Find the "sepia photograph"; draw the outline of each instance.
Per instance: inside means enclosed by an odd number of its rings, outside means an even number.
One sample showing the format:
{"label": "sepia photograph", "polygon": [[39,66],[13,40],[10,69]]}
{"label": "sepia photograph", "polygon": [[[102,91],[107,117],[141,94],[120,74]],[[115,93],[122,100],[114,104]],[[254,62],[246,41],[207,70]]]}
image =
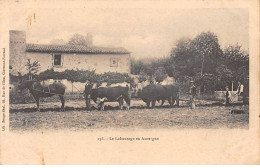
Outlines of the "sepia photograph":
{"label": "sepia photograph", "polygon": [[51,129],[65,129],[74,130],[95,129],[111,127],[116,128],[167,128],[171,129],[186,128],[239,128],[248,129],[249,119],[249,12],[245,9],[173,9],[169,10],[161,9],[117,9],[63,10],[42,9],[35,11],[31,10],[29,15],[12,14],[10,35],[10,131],[25,131]]}
{"label": "sepia photograph", "polygon": [[1,25],[2,45],[1,50],[1,104],[1,147],[0,164],[66,164],[112,164],[129,165],[194,164],[259,164],[259,111],[259,23],[259,11],[256,7],[260,2],[239,0],[233,1],[163,1],[63,1],[58,1],[52,4],[48,1],[16,1],[4,4],[5,8],[0,16],[5,25]]}

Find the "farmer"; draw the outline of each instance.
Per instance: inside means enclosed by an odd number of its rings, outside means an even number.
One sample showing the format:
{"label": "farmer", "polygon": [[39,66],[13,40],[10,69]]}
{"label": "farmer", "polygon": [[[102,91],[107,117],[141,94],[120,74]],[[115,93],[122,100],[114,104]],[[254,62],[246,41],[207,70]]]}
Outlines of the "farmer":
{"label": "farmer", "polygon": [[225,106],[229,106],[231,95],[231,91],[230,93],[229,88],[230,87],[226,86],[226,93],[225,94],[226,98],[226,102]]}
{"label": "farmer", "polygon": [[243,96],[244,92],[243,94],[244,87],[243,83],[242,85],[241,82],[238,81],[238,85],[237,92],[238,95]]}
{"label": "farmer", "polygon": [[90,104],[91,106],[90,102],[90,98],[91,94],[88,93],[91,93],[91,88],[92,90],[93,85],[90,81],[86,80],[85,91],[84,89],[83,95],[84,93],[85,103],[88,111],[89,110],[91,109]]}
{"label": "farmer", "polygon": [[195,81],[190,81],[190,90],[189,88],[190,101],[191,109],[195,109],[195,103],[194,99],[196,95],[196,88],[194,82]]}
{"label": "farmer", "polygon": [[244,96],[245,98],[244,93],[244,86],[245,85],[241,84],[242,83],[238,81],[237,84],[238,82],[237,90],[237,94],[238,96],[242,96],[242,97],[244,101]]}

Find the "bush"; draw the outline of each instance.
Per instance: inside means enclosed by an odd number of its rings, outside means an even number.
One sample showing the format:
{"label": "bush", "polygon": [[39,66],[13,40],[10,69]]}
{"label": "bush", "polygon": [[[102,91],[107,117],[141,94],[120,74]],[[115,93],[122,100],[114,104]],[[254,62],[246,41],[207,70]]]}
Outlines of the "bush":
{"label": "bush", "polygon": [[166,77],[167,79],[167,74],[164,68],[163,67],[159,67],[155,72],[154,76],[155,74],[155,81],[159,83],[162,82]]}
{"label": "bush", "polygon": [[107,72],[103,74],[96,74],[95,71],[81,70],[66,70],[62,72],[57,72],[52,69],[51,69],[43,72],[38,75],[38,79],[40,80],[55,79],[67,79],[68,81],[75,82],[79,82],[84,83],[87,81],[91,82],[92,83],[96,83],[99,85],[103,82],[105,82],[109,84],[107,85],[118,83],[126,82],[132,84],[134,83],[134,80],[128,74],[124,74],[112,72]]}
{"label": "bush", "polygon": [[149,79],[149,76],[147,75],[142,71],[138,77],[138,81],[141,83]]}
{"label": "bush", "polygon": [[35,101],[32,96],[31,97],[27,89],[23,90],[24,91],[19,91],[16,86],[11,90],[9,92],[9,103],[12,104],[21,104],[30,103],[34,103]]}

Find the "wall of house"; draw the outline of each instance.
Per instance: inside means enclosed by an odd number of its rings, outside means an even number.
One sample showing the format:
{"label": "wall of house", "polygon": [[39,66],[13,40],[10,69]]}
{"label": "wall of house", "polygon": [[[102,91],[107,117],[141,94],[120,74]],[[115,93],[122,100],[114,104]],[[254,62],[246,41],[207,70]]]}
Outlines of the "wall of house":
{"label": "wall of house", "polygon": [[17,76],[19,71],[22,75],[26,73],[26,69],[25,65],[27,61],[26,56],[26,35],[25,31],[18,31],[10,30],[9,33],[9,53],[10,51],[9,63],[12,68],[11,70],[10,68],[10,73]]}
{"label": "wall of house", "polygon": [[[131,64],[130,59],[130,54],[62,54],[62,65],[60,66],[53,66],[53,62],[52,53],[45,53],[27,52],[26,55],[31,61],[39,61],[39,62],[41,66],[40,72],[44,71],[53,67],[55,71],[63,71],[67,69],[71,70],[71,69],[75,70],[79,69],[80,70],[96,70],[96,73],[112,72],[127,73],[131,74],[130,73]],[[118,66],[116,67],[111,66],[111,58],[116,58],[118,61]]]}

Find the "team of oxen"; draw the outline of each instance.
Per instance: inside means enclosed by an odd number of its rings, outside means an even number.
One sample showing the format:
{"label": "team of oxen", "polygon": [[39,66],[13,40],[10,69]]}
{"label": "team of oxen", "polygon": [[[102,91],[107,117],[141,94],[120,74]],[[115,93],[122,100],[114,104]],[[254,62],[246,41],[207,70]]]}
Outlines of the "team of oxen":
{"label": "team of oxen", "polygon": [[[85,96],[86,106],[88,110],[91,110],[91,100],[93,100],[99,106],[101,110],[104,110],[104,103],[107,102],[118,102],[120,107],[118,108],[123,109],[124,100],[126,103],[126,109],[130,110],[129,109],[131,104],[132,91],[130,91],[129,85],[125,86],[103,87],[93,88],[93,84],[88,84],[85,88],[85,93],[84,91]],[[161,101],[161,105],[162,107],[166,99],[168,101],[171,107],[175,104],[179,107],[179,87],[176,85],[170,85],[152,84],[148,84],[150,85],[143,87],[145,88],[139,88],[137,91],[137,97],[141,99],[145,102],[147,107],[150,107],[150,103],[152,105],[151,108],[155,107],[156,100],[157,102]]]}
{"label": "team of oxen", "polygon": [[[87,110],[91,110],[92,108],[91,99],[95,102],[101,110],[104,110],[105,102],[119,102],[119,108],[123,109],[124,102],[126,102],[126,109],[130,109],[131,101],[133,90],[136,90],[136,97],[140,98],[146,103],[147,107],[150,107],[150,103],[154,108],[156,101],[161,101],[161,107],[167,99],[171,107],[175,104],[179,107],[179,87],[176,85],[168,85],[154,84],[152,83],[142,88],[134,89],[131,85],[131,90],[128,85],[124,86],[99,87],[93,87],[93,84],[86,84],[84,92],[84,96]],[[41,97],[51,97],[55,95],[59,95],[61,102],[61,109],[63,112],[65,105],[65,101],[64,96],[66,87],[61,83],[55,83],[48,85],[41,85],[39,82],[35,81],[21,80],[18,86],[19,90],[28,89],[31,94],[34,98],[36,102],[37,106],[37,110],[39,111],[39,101]]]}

